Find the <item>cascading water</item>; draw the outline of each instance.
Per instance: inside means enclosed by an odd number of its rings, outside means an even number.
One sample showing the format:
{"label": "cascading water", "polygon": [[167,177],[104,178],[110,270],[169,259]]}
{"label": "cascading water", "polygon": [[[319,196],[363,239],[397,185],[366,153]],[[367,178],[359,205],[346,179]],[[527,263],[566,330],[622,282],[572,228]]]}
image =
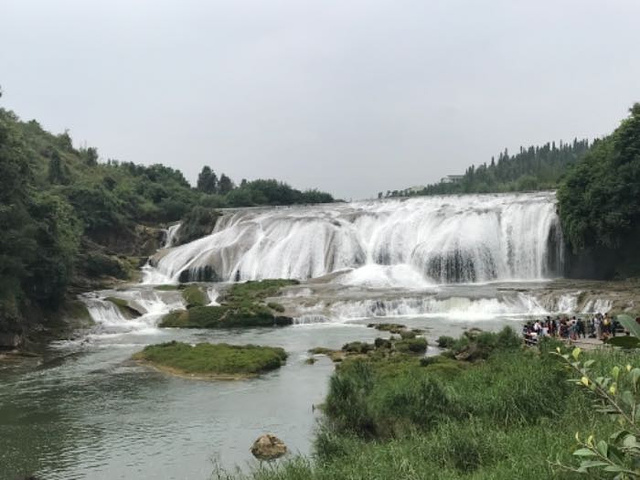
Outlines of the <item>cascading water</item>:
{"label": "cascading water", "polygon": [[169,248],[173,246],[176,235],[181,225],[181,223],[177,223],[177,224],[172,225],[167,228],[165,234],[165,241],[163,247],[164,248]]}
{"label": "cascading water", "polygon": [[[156,326],[161,317],[173,310],[184,308],[184,303],[180,292],[167,291],[163,292],[158,292],[144,288],[119,291],[108,291],[100,292],[100,295],[88,295],[81,297],[87,308],[92,319],[96,325],[96,331],[88,336],[89,340],[103,340],[126,334],[156,334],[158,330]],[[127,303],[133,311],[138,313],[134,318],[124,315],[120,308],[111,301],[104,298],[114,296]]]}
{"label": "cascading water", "polygon": [[557,276],[562,270],[562,244],[554,192],[543,193],[425,197],[406,200],[377,201],[302,207],[247,209],[225,213],[211,235],[168,251],[154,260],[155,267],[145,275],[145,283],[161,283],[198,280],[209,281],[233,281],[269,278],[315,278],[346,269],[365,269],[353,272],[352,280],[365,285],[372,282],[384,285],[410,277],[413,284],[480,282],[496,280],[532,280]]}

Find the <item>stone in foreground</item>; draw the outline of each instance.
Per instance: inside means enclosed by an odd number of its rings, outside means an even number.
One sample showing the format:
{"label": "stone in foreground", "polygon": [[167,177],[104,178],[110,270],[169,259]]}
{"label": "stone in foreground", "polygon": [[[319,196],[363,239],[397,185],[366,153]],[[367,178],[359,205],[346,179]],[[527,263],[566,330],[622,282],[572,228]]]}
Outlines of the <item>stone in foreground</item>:
{"label": "stone in foreground", "polygon": [[251,448],[251,452],[258,460],[273,460],[279,458],[287,453],[287,448],[283,441],[274,435],[270,434],[263,434],[253,444]]}

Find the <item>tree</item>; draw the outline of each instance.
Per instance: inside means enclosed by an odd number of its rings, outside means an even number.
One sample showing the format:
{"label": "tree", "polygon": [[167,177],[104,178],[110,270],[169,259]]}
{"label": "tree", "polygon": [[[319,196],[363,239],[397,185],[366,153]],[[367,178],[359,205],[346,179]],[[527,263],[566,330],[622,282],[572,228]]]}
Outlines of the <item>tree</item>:
{"label": "tree", "polygon": [[50,183],[55,184],[68,184],[68,178],[64,164],[62,159],[57,151],[58,150],[51,150],[50,155],[48,177]]}
{"label": "tree", "polygon": [[90,148],[87,148],[85,153],[86,157],[86,161],[87,165],[91,166],[95,166],[98,162],[98,158],[99,158],[97,149],[93,147],[88,147]]}
{"label": "tree", "polygon": [[218,183],[218,190],[219,194],[224,195],[225,195],[232,191],[235,187],[231,179],[223,173],[220,178],[219,182]]}
{"label": "tree", "polygon": [[198,177],[197,184],[197,190],[209,194],[213,194],[218,193],[218,180],[216,175],[209,166],[204,166]]}

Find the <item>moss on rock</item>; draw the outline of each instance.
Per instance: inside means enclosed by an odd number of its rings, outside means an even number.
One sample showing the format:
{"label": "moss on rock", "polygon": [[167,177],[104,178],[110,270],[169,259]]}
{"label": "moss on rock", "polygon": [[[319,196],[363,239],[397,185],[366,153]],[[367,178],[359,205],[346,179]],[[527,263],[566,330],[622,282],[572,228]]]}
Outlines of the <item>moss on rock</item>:
{"label": "moss on rock", "polygon": [[[234,284],[219,300],[221,304],[216,306],[192,305],[185,294],[188,310],[171,312],[160,321],[160,327],[203,328],[271,327],[276,326],[284,326],[293,324],[293,318],[276,314],[284,310],[280,305],[272,302],[265,304],[263,300],[277,295],[282,287],[299,283],[292,280],[264,280],[257,282],[248,282],[240,284]],[[197,298],[196,290],[192,290],[189,295]],[[199,293],[205,294],[196,286],[192,286],[198,288]],[[187,287],[185,291],[192,287]]]}
{"label": "moss on rock", "polygon": [[208,297],[207,296],[198,285],[189,285],[182,290],[182,296],[186,303],[187,308],[198,307],[207,305],[208,301]]}
{"label": "moss on rock", "polygon": [[137,310],[133,308],[129,305],[128,301],[117,297],[109,296],[103,300],[113,303],[120,311],[126,318],[136,318],[141,316],[141,313]]}

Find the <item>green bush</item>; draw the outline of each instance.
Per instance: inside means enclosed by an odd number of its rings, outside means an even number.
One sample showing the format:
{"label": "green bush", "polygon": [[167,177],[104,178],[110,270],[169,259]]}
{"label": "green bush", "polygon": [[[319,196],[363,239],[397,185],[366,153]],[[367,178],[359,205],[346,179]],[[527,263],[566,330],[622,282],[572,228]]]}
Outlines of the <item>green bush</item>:
{"label": "green bush", "polygon": [[455,339],[453,337],[447,336],[440,336],[437,340],[437,345],[439,348],[446,349],[452,348],[455,343]]}
{"label": "green bush", "polygon": [[125,279],[129,277],[129,272],[125,264],[116,257],[97,252],[89,253],[84,256],[81,266],[86,274],[92,277],[96,277],[109,276],[121,279]]}
{"label": "green bush", "polygon": [[178,230],[174,244],[181,245],[211,234],[221,214],[216,210],[199,206],[194,206],[187,214],[182,217],[180,227]]}
{"label": "green bush", "polygon": [[207,296],[198,285],[190,285],[183,289],[182,294],[184,300],[185,300],[187,308],[198,307],[204,306],[208,304],[208,298]]}
{"label": "green bush", "polygon": [[422,353],[426,352],[428,346],[426,338],[421,337],[415,338],[410,338],[397,341],[394,344],[395,349],[400,352],[407,353]]}

